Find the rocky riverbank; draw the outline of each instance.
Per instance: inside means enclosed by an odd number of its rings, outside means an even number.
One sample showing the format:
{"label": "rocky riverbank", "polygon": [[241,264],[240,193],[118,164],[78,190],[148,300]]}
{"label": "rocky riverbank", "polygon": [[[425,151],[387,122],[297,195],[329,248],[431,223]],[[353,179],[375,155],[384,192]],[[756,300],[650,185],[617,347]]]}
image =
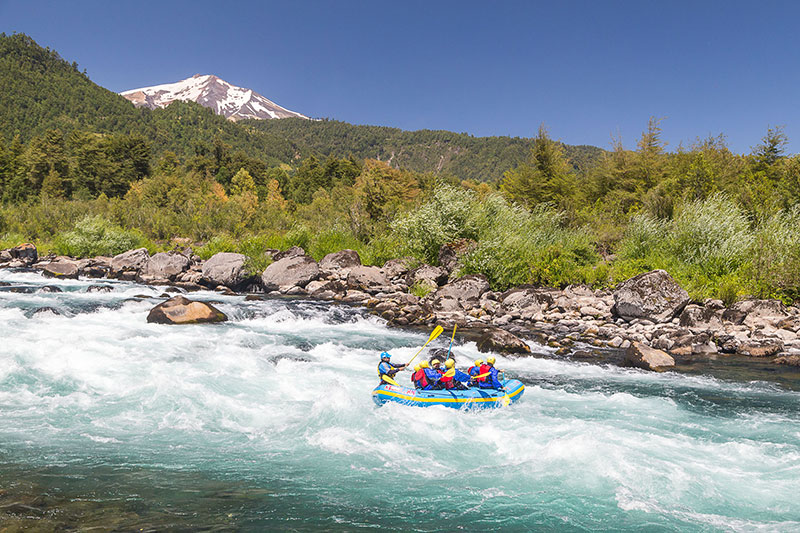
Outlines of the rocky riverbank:
{"label": "rocky riverbank", "polygon": [[[381,267],[363,265],[356,251],[345,250],[327,255],[319,263],[299,248],[271,252],[273,262],[262,272],[248,272],[244,254],[219,253],[204,261],[188,249],[150,254],[144,249],[131,250],[116,256],[79,259],[61,256],[39,257],[32,243],[0,251],[0,268],[31,268],[53,278],[112,278],[154,285],[170,285],[185,291],[212,289],[231,293],[248,294],[248,298],[299,296],[365,306],[395,326],[459,325],[460,331],[474,337],[480,350],[522,355],[531,351],[523,339],[532,339],[579,358],[592,359],[591,351],[575,350],[574,343],[625,350],[624,364],[652,370],[663,370],[675,366],[675,358],[712,357],[736,354],[778,364],[800,366],[800,309],[774,300],[742,299],[727,308],[720,300],[691,301],[687,293],[664,271],[646,272],[624,282],[612,291],[575,286],[559,289],[521,286],[502,292],[492,291],[486,279],[478,275],[457,276],[460,246],[444,246],[440,253],[440,266],[418,265],[410,258],[393,259]],[[183,297],[180,305],[191,305],[191,301]],[[212,313],[213,321],[224,319]]]}

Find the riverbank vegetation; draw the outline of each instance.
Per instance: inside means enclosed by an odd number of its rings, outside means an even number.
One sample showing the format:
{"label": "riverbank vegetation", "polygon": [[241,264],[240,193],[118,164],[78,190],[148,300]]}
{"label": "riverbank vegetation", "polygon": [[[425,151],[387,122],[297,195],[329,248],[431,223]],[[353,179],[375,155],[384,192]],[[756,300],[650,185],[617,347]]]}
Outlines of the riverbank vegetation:
{"label": "riverbank vegetation", "polygon": [[193,103],[177,102],[161,110],[134,109],[125,99],[93,84],[77,67],[21,35],[0,36],[0,92],[11,98],[0,110],[0,248],[34,240],[41,251],[80,256],[116,253],[137,245],[154,250],[190,245],[201,258],[222,250],[246,253],[254,269],[265,267],[265,250],[300,245],[316,258],[344,248],[356,249],[368,265],[405,255],[435,265],[441,245],[457,241],[462,243],[461,272],[485,274],[495,290],[523,283],[563,287],[574,282],[609,287],[638,273],[657,268],[666,269],[696,298],[778,297],[788,302],[800,298],[800,158],[786,153],[787,138],[780,127],[770,128],[748,155],[731,153],[723,136],[707,138],[669,151],[662,139],[659,119],[651,119],[634,148],[615,140],[610,150],[567,146],[551,138],[543,125],[532,139],[482,138],[448,132],[404,132],[391,128],[351,125],[335,121],[279,120],[234,124]]}

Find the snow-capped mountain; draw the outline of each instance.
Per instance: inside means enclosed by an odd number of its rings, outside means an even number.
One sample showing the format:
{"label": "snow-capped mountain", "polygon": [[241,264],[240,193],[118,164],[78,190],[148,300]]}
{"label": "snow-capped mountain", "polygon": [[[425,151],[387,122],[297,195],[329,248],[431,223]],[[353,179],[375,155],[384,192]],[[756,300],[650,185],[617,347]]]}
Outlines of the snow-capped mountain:
{"label": "snow-capped mountain", "polygon": [[284,108],[252,90],[233,85],[213,75],[203,75],[197,74],[190,78],[173,83],[135,89],[119,93],[139,107],[144,106],[149,108],[164,107],[176,100],[194,101],[233,121],[250,118],[261,119],[284,118],[292,117],[309,118],[301,114]]}

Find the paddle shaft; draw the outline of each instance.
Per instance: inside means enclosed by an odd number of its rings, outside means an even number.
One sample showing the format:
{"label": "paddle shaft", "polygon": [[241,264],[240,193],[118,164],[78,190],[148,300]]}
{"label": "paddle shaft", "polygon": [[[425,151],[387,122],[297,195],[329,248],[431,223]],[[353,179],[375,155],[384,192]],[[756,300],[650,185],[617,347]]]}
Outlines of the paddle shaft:
{"label": "paddle shaft", "polygon": [[428,340],[412,358],[405,366],[409,366],[413,361],[424,349],[429,343],[435,339],[442,333],[443,329],[441,326],[437,326],[433,331],[430,336]]}

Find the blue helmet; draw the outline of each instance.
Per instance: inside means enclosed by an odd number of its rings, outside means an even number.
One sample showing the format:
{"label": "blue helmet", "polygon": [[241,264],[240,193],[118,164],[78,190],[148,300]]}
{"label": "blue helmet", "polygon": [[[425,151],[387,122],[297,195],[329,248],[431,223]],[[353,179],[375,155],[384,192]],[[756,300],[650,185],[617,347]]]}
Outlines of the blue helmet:
{"label": "blue helmet", "polygon": [[381,360],[384,358],[391,358],[391,355],[387,352],[382,352],[380,355]]}

